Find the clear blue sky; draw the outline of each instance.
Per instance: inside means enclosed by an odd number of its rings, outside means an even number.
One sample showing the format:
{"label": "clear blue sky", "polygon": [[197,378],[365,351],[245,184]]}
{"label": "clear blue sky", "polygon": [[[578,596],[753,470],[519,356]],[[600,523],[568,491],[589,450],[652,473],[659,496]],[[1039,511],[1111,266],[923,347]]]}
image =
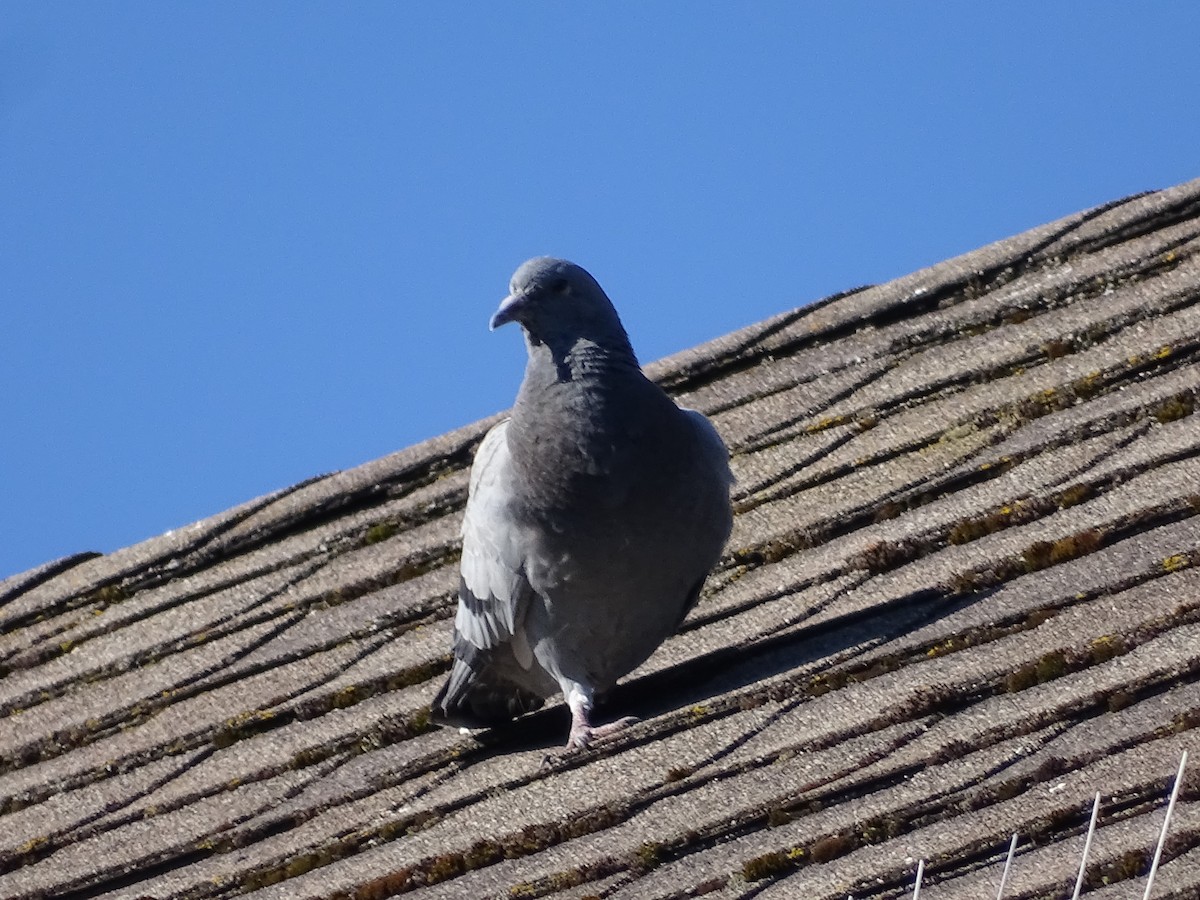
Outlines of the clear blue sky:
{"label": "clear blue sky", "polygon": [[417,3],[3,2],[0,19],[0,577],[81,550],[111,551],[317,474],[352,466],[508,407],[520,378],[524,354],[517,328],[488,333],[487,321],[517,264],[533,254],[565,255],[591,269],[612,296],[645,362],[842,289],[882,281],[1095,204],[1200,176],[1200,3]]}

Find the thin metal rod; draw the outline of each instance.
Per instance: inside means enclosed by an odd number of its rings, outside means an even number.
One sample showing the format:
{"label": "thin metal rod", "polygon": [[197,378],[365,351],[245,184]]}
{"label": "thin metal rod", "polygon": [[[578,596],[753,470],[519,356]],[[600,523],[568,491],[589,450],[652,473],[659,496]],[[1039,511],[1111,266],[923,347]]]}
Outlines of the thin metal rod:
{"label": "thin metal rod", "polygon": [[1017,833],[1013,833],[1011,840],[997,895],[997,900],[1002,900],[1003,893],[1006,886],[1009,875],[1012,862],[1014,857],[1018,839]]}
{"label": "thin metal rod", "polygon": [[1097,822],[1101,798],[1101,794],[1097,792],[1093,806],[1092,813],[1076,883],[1072,900],[1078,900],[1081,892],[1085,874],[1087,861]]}
{"label": "thin metal rod", "polygon": [[1188,756],[1186,749],[1182,754],[1174,786],[1171,793],[1158,843],[1152,861],[1144,894],[1142,900],[1149,900],[1167,835],[1170,821],[1177,798],[1179,793]]}
{"label": "thin metal rod", "polygon": [[923,877],[924,867],[924,861],[923,859],[919,861],[917,870],[913,896],[913,900],[918,900]]}

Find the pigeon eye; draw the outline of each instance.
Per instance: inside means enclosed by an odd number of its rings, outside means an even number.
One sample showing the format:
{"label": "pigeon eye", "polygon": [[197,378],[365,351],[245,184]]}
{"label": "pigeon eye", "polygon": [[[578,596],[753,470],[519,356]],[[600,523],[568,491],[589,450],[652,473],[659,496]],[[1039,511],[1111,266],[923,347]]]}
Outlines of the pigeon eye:
{"label": "pigeon eye", "polygon": [[566,294],[569,290],[569,282],[564,278],[559,278],[552,281],[548,286],[550,291],[556,294]]}

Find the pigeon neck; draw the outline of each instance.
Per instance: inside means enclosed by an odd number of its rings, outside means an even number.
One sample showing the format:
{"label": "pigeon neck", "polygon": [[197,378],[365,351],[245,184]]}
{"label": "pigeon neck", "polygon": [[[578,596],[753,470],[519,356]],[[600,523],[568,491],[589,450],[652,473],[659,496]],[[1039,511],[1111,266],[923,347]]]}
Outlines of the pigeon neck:
{"label": "pigeon neck", "polygon": [[602,342],[586,337],[577,337],[542,340],[527,337],[529,356],[527,382],[584,382],[596,379],[610,378],[623,372],[640,372],[640,367],[627,337],[622,330],[619,335],[609,336]]}

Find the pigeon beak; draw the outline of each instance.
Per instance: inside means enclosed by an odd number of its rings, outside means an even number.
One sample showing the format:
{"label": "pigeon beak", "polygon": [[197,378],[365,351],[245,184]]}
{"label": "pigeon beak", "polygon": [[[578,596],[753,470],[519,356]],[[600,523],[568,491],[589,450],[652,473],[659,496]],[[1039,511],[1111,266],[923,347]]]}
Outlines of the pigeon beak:
{"label": "pigeon beak", "polygon": [[504,297],[490,321],[490,330],[494,330],[503,325],[516,320],[525,305],[526,296],[517,294]]}

